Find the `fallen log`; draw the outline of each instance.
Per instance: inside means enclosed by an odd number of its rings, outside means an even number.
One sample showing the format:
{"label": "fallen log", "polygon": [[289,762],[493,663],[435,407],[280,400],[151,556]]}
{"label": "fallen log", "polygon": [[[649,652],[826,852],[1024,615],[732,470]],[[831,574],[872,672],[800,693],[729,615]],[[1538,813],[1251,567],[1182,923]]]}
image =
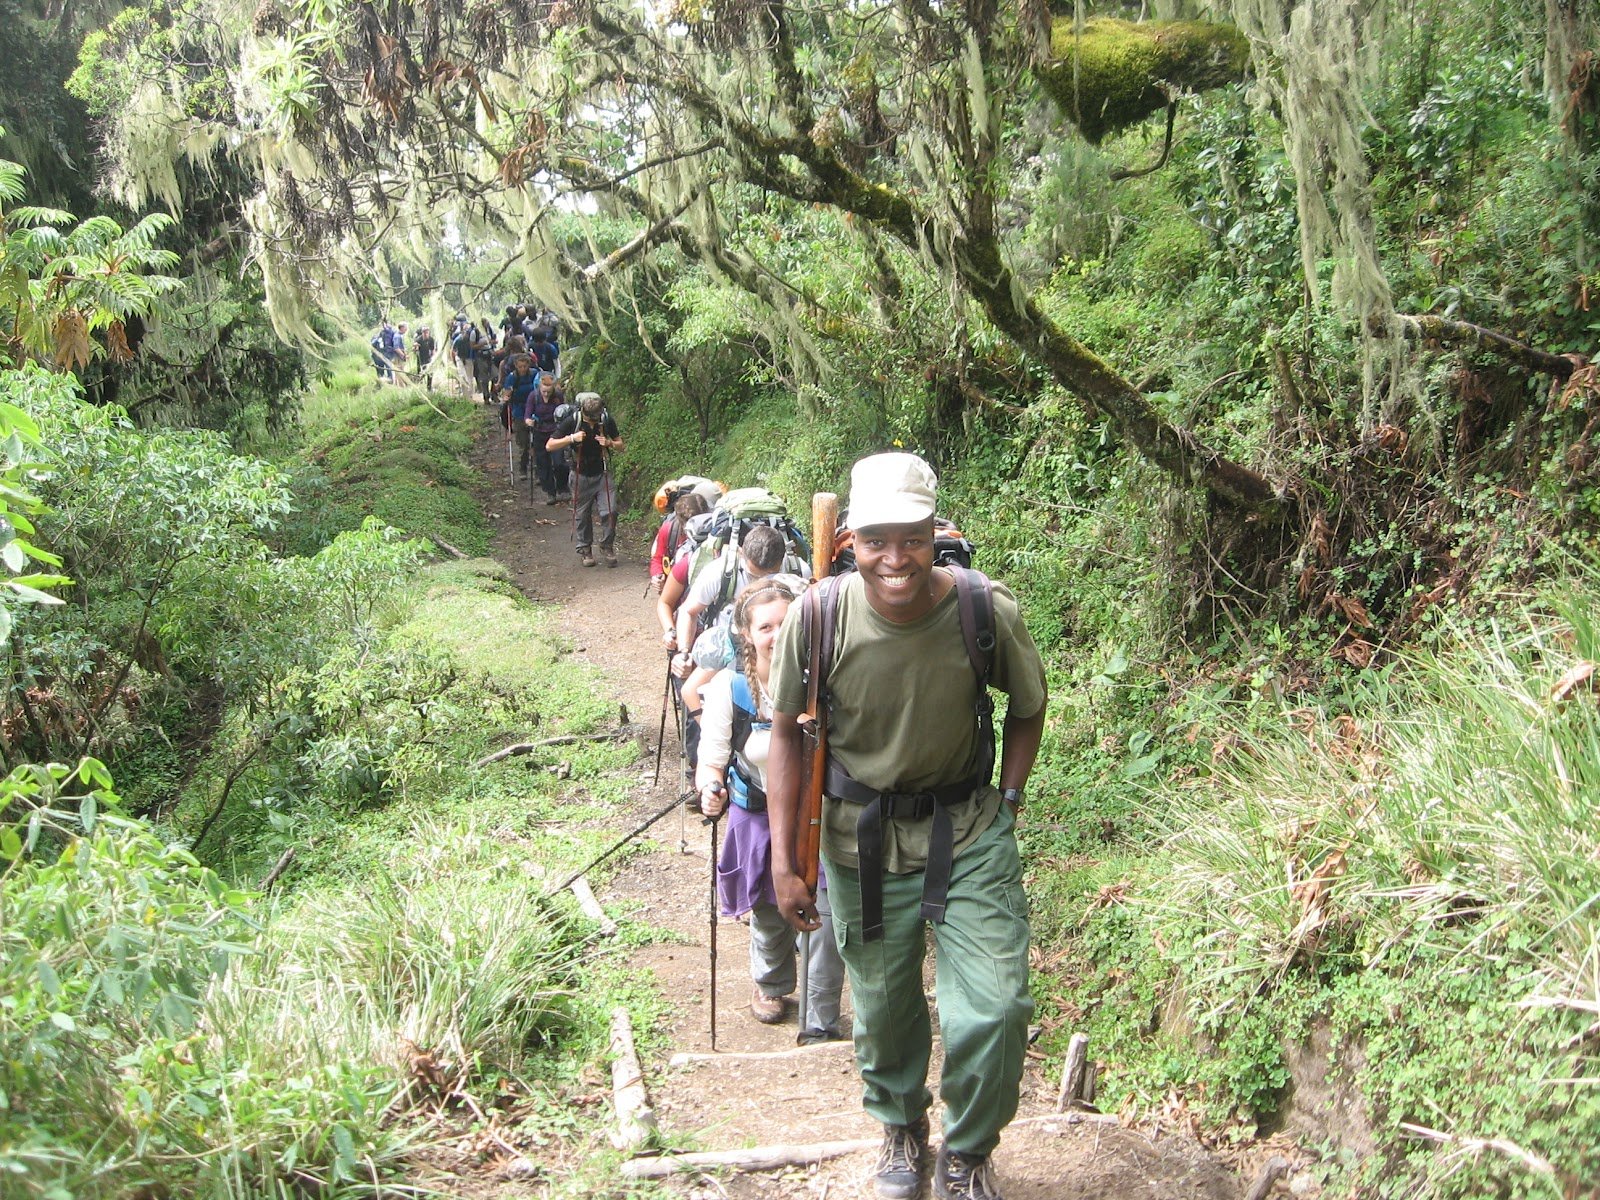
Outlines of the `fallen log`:
{"label": "fallen log", "polygon": [[631,1179],[664,1178],[680,1172],[719,1168],[750,1172],[810,1164],[877,1147],[881,1138],[793,1145],[776,1145],[736,1150],[703,1152],[634,1159],[623,1164],[622,1173]]}
{"label": "fallen log", "polygon": [[429,534],[429,539],[439,548],[459,560],[464,560],[470,557],[462,551],[438,536]]}
{"label": "fallen log", "polygon": [[510,757],[524,755],[545,747],[595,741],[620,740],[630,735],[631,731],[624,728],[588,734],[565,734],[535,741],[516,743],[481,758],[472,764],[474,768],[479,768]]}
{"label": "fallen log", "polygon": [[618,930],[617,923],[606,914],[596,898],[586,878],[580,877],[570,884],[570,888],[577,899],[580,907],[584,914],[599,923],[601,936],[607,937],[614,936]]}
{"label": "fallen log", "polygon": [[[876,1149],[882,1143],[880,1138],[805,1144],[782,1144],[733,1150],[699,1152],[635,1158],[621,1165],[623,1174],[631,1179],[664,1178],[678,1173],[719,1168],[738,1171],[752,1172],[807,1165],[861,1151]],[[1115,1115],[1074,1112],[1019,1119],[1012,1122],[1009,1127],[1034,1125],[1121,1124]]]}
{"label": "fallen log", "polygon": [[633,1042],[629,1013],[625,1007],[619,1006],[612,1011],[610,1046],[614,1105],[617,1121],[617,1130],[612,1139],[614,1145],[621,1150],[634,1149],[650,1141],[656,1133],[656,1117],[649,1103]]}

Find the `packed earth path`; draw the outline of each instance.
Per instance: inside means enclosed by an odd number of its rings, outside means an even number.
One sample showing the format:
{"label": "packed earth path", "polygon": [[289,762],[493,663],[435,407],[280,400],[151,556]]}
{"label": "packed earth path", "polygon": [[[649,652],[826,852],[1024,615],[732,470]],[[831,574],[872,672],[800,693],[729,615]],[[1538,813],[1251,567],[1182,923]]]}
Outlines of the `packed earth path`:
{"label": "packed earth path", "polygon": [[[859,1141],[873,1146],[805,1165],[758,1172],[682,1172],[668,1186],[695,1200],[726,1197],[730,1200],[872,1200],[878,1124],[865,1115],[848,1041],[797,1049],[794,1005],[782,1025],[761,1025],[751,1016],[747,930],[737,921],[722,919],[717,928],[717,1040],[714,1054],[708,1037],[710,832],[698,817],[671,815],[653,827],[633,854],[596,870],[592,883],[607,913],[671,931],[673,939],[630,950],[629,969],[650,974],[667,1002],[666,1054],[640,1053],[644,1083],[664,1142],[676,1150],[727,1150]],[[493,530],[492,551],[528,598],[561,607],[560,623],[575,653],[587,659],[646,737],[646,753],[633,772],[639,783],[611,820],[619,837],[668,804],[682,786],[675,726],[669,715],[659,784],[652,784],[656,737],[663,701],[666,658],[654,612],[655,592],[646,593],[649,527],[623,525],[617,538],[618,567],[584,567],[573,546],[571,505],[550,506],[509,470],[503,437],[487,409],[472,460],[481,477],[480,495]],[[1007,1130],[994,1160],[1007,1200],[1238,1200],[1246,1195],[1262,1154],[1240,1155],[1229,1165],[1181,1131],[1127,1128],[1106,1117],[1060,1115],[1055,1112],[1061,1065],[1030,1054],[1018,1121]],[[495,1190],[500,1196],[544,1194],[544,1185],[530,1181],[524,1189],[508,1181]],[[937,1094],[937,1045],[932,1084]]]}

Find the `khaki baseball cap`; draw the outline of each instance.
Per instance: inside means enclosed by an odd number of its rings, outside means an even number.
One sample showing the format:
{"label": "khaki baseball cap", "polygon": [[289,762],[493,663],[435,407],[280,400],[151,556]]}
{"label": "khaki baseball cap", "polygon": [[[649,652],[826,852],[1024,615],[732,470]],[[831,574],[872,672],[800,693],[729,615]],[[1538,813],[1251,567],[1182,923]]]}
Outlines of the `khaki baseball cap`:
{"label": "khaki baseball cap", "polygon": [[931,518],[935,512],[937,481],[934,471],[924,460],[913,454],[897,452],[870,456],[855,463],[852,469],[848,509],[848,528],[852,530],[884,525],[917,524]]}

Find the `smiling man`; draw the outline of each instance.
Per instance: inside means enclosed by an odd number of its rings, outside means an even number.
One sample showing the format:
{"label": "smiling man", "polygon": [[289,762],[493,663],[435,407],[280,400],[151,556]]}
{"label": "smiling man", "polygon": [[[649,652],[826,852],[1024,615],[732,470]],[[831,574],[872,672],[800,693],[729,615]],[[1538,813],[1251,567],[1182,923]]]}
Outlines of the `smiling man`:
{"label": "smiling man", "polygon": [[[1046,691],[1042,663],[1009,590],[974,573],[934,565],[936,477],[920,457],[896,453],[864,458],[853,467],[847,524],[854,533],[857,572],[827,581],[824,602],[792,606],[778,640],[772,671],[774,720],[767,778],[778,907],[797,929],[818,928],[814,899],[801,879],[792,850],[800,790],[801,732],[797,718],[805,708],[810,623],[833,630],[825,684],[831,726],[821,840],[839,949],[849,972],[855,1015],[855,1046],[867,1111],[886,1127],[877,1170],[877,1193],[886,1200],[916,1197],[927,1171],[931,1023],[922,983],[925,922],[935,930],[937,999],[945,1059],[939,1089],[946,1110],[933,1187],[940,1200],[999,1200],[989,1157],[1016,1110],[1029,1020],[1027,911],[1014,828],[1044,726]],[[988,685],[1009,694],[996,790]]]}

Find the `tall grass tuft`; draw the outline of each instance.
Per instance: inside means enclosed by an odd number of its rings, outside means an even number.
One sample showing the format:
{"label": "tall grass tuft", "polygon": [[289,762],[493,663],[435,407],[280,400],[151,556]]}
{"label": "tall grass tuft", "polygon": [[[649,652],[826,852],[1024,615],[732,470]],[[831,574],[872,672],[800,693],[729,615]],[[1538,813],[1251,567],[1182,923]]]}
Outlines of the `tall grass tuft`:
{"label": "tall grass tuft", "polygon": [[[1502,1153],[1502,1172],[1534,1164],[1552,1180],[1583,1177],[1600,1142],[1593,1050],[1600,1025],[1600,641],[1593,615],[1600,600],[1600,574],[1591,568],[1547,602],[1531,601],[1508,616],[1452,628],[1449,646],[1364,675],[1344,708],[1289,709],[1268,732],[1225,737],[1209,777],[1174,789],[1168,811],[1171,872],[1155,901],[1208,931],[1182,955],[1192,1007],[1202,1029],[1223,1029],[1276,994],[1319,994],[1335,1025],[1370,1042],[1401,1045],[1414,1060],[1372,1060],[1364,1083],[1382,1120],[1436,1130],[1442,1142]],[[1499,1071],[1434,1071],[1455,1056],[1469,1062],[1487,1046],[1502,1055]],[[1461,1156],[1441,1153],[1423,1173],[1439,1184],[1461,1171]],[[1433,1009],[1426,1021],[1411,1008],[1420,1002]]]}

